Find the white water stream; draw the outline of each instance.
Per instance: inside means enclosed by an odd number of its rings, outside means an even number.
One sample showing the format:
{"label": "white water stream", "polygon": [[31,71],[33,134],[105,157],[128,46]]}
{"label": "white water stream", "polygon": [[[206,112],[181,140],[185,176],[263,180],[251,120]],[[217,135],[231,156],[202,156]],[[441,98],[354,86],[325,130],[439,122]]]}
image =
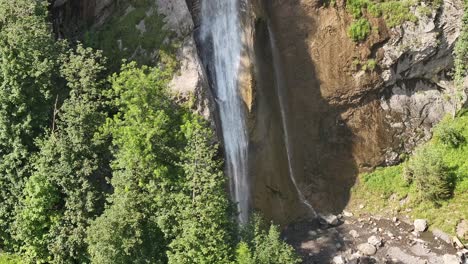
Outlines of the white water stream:
{"label": "white water stream", "polygon": [[227,170],[230,178],[230,182],[231,196],[238,206],[239,216],[239,223],[245,223],[248,221],[248,217],[250,202],[250,188],[248,178],[248,137],[244,114],[244,104],[239,93],[238,77],[242,47],[241,33],[239,16],[239,12],[240,5],[239,0],[202,0],[201,7],[201,36],[203,42],[212,44],[212,55],[214,66],[213,80],[216,99],[220,116],[222,132],[223,136]]}
{"label": "white water stream", "polygon": [[285,101],[286,97],[284,90],[285,87],[281,69],[281,63],[275,38],[270,25],[268,25],[268,30],[272,52],[273,65],[275,73],[275,79],[276,87],[279,103],[280,112],[283,129],[288,165],[289,172],[289,176],[296,190],[298,196],[300,200],[310,211],[315,218],[318,215],[312,205],[308,202],[300,188],[296,180],[296,179],[292,163],[293,160],[288,126],[287,121],[287,114]]}

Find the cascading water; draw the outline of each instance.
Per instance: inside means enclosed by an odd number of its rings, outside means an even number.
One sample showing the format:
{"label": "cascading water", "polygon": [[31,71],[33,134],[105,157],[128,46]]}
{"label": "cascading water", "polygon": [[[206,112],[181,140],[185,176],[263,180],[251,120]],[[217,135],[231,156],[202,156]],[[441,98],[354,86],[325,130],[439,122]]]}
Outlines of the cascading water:
{"label": "cascading water", "polygon": [[278,96],[281,119],[283,129],[285,145],[288,164],[289,175],[292,182],[296,190],[298,196],[300,200],[310,211],[314,217],[318,216],[311,204],[308,202],[303,193],[300,189],[296,180],[292,163],[292,154],[288,128],[287,123],[287,116],[286,105],[284,101],[286,97],[283,90],[284,86],[281,71],[281,64],[277,47],[276,46],[276,42],[270,25],[268,25],[268,31],[270,39],[270,45],[272,50],[273,68],[274,66],[276,84],[276,88]]}
{"label": "cascading water", "polygon": [[247,222],[248,218],[250,198],[250,190],[248,178],[247,158],[248,150],[248,138],[244,115],[244,105],[239,90],[238,77],[242,47],[239,13],[240,4],[239,0],[202,0],[201,7],[201,37],[203,42],[211,44],[213,54],[210,54],[213,72],[211,72],[214,83],[214,90],[219,112],[226,156],[226,160],[227,170],[230,177],[230,182],[231,196],[238,205],[239,215],[239,221],[243,223]]}

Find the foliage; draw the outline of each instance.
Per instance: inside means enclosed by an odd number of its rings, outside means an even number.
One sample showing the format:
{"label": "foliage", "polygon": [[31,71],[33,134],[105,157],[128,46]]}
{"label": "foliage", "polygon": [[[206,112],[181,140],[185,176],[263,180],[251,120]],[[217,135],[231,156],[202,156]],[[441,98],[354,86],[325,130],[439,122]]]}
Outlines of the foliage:
{"label": "foliage", "polygon": [[300,259],[296,254],[291,246],[287,244],[281,239],[278,227],[272,224],[267,228],[265,228],[265,224],[258,215],[254,215],[250,223],[245,228],[243,235],[243,240],[238,244],[236,259],[238,264],[277,264],[279,263],[290,264],[301,263]]}
{"label": "foliage", "polygon": [[464,0],[464,14],[462,24],[462,29],[459,37],[457,41],[454,53],[455,53],[455,63],[454,61],[455,69],[455,74],[454,78],[457,85],[461,89],[463,88],[464,78],[468,76],[468,64],[467,66],[468,58],[468,0]]}
{"label": "foliage", "polygon": [[378,168],[374,171],[370,173],[363,174],[362,177],[363,183],[372,191],[381,194],[388,199],[392,194],[396,194],[400,196],[404,196],[408,191],[409,186],[402,176],[403,166],[399,165],[386,168]]}
{"label": "foliage", "polygon": [[363,13],[363,9],[365,9],[369,3],[369,1],[367,0],[349,0],[347,1],[346,2],[346,8],[349,13],[356,19],[357,19],[361,18]]}
{"label": "foliage", "polygon": [[446,119],[439,123],[437,127],[434,132],[434,136],[436,140],[437,140],[443,144],[450,147],[455,148],[459,147],[465,143],[466,143],[466,140],[463,134],[463,131],[460,130],[460,128],[456,127],[451,119],[453,118],[446,118]]}
{"label": "foliage", "polygon": [[165,254],[164,256],[166,242],[163,234],[157,224],[155,217],[149,209],[144,201],[133,192],[130,191],[118,197],[114,197],[112,205],[106,209],[104,214],[95,220],[89,228],[87,240],[89,244],[89,252],[91,256],[92,263],[103,264],[107,263],[112,264],[143,263],[168,263]]}
{"label": "foliage", "polygon": [[417,18],[411,10],[411,6],[415,3],[409,0],[404,0],[402,1],[385,1],[376,5],[376,8],[380,10],[379,14],[382,14],[385,20],[388,27],[393,27],[398,26],[402,24],[407,21],[410,21],[415,23],[417,22]]}
{"label": "foliage", "polygon": [[112,184],[115,192],[109,198],[109,205],[101,216],[94,221],[88,231],[89,252],[93,263],[164,263],[166,258],[165,254],[166,240],[158,224],[158,203],[163,198],[163,192],[159,192],[162,185],[170,189],[180,173],[174,165],[179,161],[177,145],[181,136],[176,127],[179,119],[171,109],[171,103],[168,99],[166,87],[170,76],[168,73],[155,68],[137,68],[134,62],[123,66],[120,74],[116,74],[111,78],[112,88],[108,94],[112,99],[112,103],[119,111],[112,119],[108,119],[103,133],[112,136],[115,159],[112,165],[113,173]]}
{"label": "foliage", "polygon": [[80,44],[76,50],[63,55],[61,73],[65,80],[70,91],[69,96],[58,110],[53,129],[49,137],[39,143],[40,151],[34,163],[35,170],[25,189],[25,199],[16,221],[16,238],[24,243],[22,250],[27,258],[37,263],[69,263],[78,261],[82,263],[88,260],[84,239],[89,220],[101,213],[103,206],[103,196],[105,192],[105,177],[109,175],[108,163],[109,158],[106,142],[94,136],[105,121],[106,114],[102,110],[100,94],[103,87],[100,75],[104,69],[102,54],[89,49],[85,49]]}
{"label": "foliage", "polygon": [[[84,38],[86,44],[103,50],[111,63],[110,67],[116,71],[120,65],[121,60],[125,58],[131,58],[143,64],[150,65],[157,61],[151,54],[155,51],[158,53],[172,50],[171,46],[167,44],[167,38],[171,36],[171,32],[164,28],[163,16],[154,11],[148,12],[152,5],[154,5],[154,1],[142,0],[134,0],[130,1],[117,1],[116,8],[120,10],[120,14],[109,20],[101,27],[87,31]],[[144,26],[144,32],[137,28],[139,24]]]}
{"label": "foliage", "polygon": [[365,40],[369,34],[371,29],[371,26],[368,20],[362,18],[352,23],[348,29],[348,34],[352,40],[356,42]]}
{"label": "foliage", "polygon": [[247,243],[243,241],[241,241],[238,245],[237,249],[236,250],[236,263],[239,264],[250,264],[255,263],[251,252],[249,247]]}
{"label": "foliage", "polygon": [[452,179],[449,168],[444,163],[441,154],[437,149],[433,148],[429,145],[418,148],[413,156],[409,161],[405,168],[406,178],[409,182],[413,182],[418,193],[421,198],[428,201],[437,202],[438,200],[450,198],[453,188]]}
{"label": "foliage", "polygon": [[[411,9],[416,3],[414,0],[405,0],[401,1],[395,0],[386,1],[364,0],[346,0],[346,9],[356,20],[362,19],[366,12],[374,17],[379,17],[383,16],[388,27],[394,27],[400,25],[406,21],[417,22],[417,18]],[[432,1],[431,6],[420,6],[419,10],[424,11],[425,14],[431,13],[433,9],[437,9],[441,3],[433,2]]]}
{"label": "foliage", "polygon": [[375,59],[369,59],[367,62],[366,66],[367,66],[366,68],[371,71],[374,71],[377,65],[377,63]]}
{"label": "foliage", "polygon": [[[438,138],[437,134],[441,127],[449,127],[461,133],[464,138],[468,138],[468,115],[467,111],[462,111],[454,118],[445,118],[435,129],[435,135],[433,139],[420,148],[428,149],[423,151],[419,150],[410,158],[408,163],[384,168],[379,168],[372,172],[360,176],[360,183],[355,186],[352,191],[351,207],[356,207],[360,204],[366,204],[365,210],[376,213],[396,213],[392,210],[402,211],[415,217],[428,219],[433,227],[443,230],[448,233],[454,234],[456,225],[460,219],[468,219],[468,208],[465,203],[468,198],[468,153],[468,144],[462,144],[455,148],[445,144]],[[451,194],[448,198],[444,195],[435,203],[431,200],[420,199],[427,195],[421,195],[420,185],[430,189],[428,195],[432,199],[438,195],[433,194],[441,190],[443,194]],[[426,172],[430,178],[421,177],[422,183],[416,183],[412,167],[416,167],[420,173],[432,169],[436,172]],[[437,188],[432,186],[426,187],[425,183],[435,181]],[[443,177],[438,177],[437,171],[442,172]],[[447,167],[450,175],[445,179]],[[403,177],[408,177],[408,183]],[[452,216],[447,219],[447,215]]]}
{"label": "foliage", "polygon": [[217,153],[217,146],[211,146],[210,141],[215,137],[210,129],[203,126],[200,121],[196,119],[191,122],[186,122],[183,127],[188,143],[182,156],[182,168],[184,169],[185,177],[179,197],[179,221],[181,228],[181,233],[170,243],[169,263],[230,263],[233,255],[233,228],[234,224],[231,220],[232,208],[225,192],[225,177],[222,171],[222,165],[216,157]]}
{"label": "foliage", "polygon": [[57,87],[52,83],[56,76],[56,57],[60,48],[53,40],[50,25],[46,23],[47,13],[47,1],[40,1],[18,0],[13,3],[6,0],[0,0],[0,132],[0,202],[0,247],[11,250],[15,242],[11,238],[11,226],[15,214],[15,210],[19,205],[25,183],[31,172],[31,168],[28,163],[31,156],[37,149],[34,143],[37,138],[43,135],[51,117],[52,103],[52,93]]}
{"label": "foliage", "polygon": [[21,264],[22,262],[20,257],[15,255],[5,254],[0,254],[0,264]]}

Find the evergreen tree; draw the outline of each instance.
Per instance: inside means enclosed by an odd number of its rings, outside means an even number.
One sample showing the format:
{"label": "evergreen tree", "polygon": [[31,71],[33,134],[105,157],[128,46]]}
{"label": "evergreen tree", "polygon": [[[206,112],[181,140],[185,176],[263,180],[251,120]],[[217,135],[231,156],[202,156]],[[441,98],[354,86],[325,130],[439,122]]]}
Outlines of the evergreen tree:
{"label": "evergreen tree", "polygon": [[106,115],[103,111],[100,96],[103,85],[101,81],[104,62],[101,53],[86,49],[79,45],[75,51],[71,51],[63,56],[61,74],[67,82],[70,92],[69,96],[60,108],[55,111],[56,117],[52,126],[53,130],[48,138],[40,142],[40,151],[34,163],[35,170],[26,186],[23,207],[18,214],[15,227],[16,238],[23,242],[22,251],[30,262],[41,263],[87,263],[87,246],[84,241],[89,220],[100,214],[103,209],[104,195],[106,188],[105,179],[110,173],[108,168],[109,158],[106,141],[95,135],[104,123]]}
{"label": "evergreen tree", "polygon": [[231,263],[233,252],[233,228],[234,224],[231,220],[231,207],[225,191],[225,177],[222,171],[221,163],[216,157],[218,147],[209,143],[214,138],[211,130],[205,127],[195,119],[191,122],[187,122],[184,126],[184,130],[189,141],[182,158],[182,165],[185,175],[182,191],[176,196],[184,196],[179,200],[179,223],[181,231],[170,245],[169,263]]}
{"label": "evergreen tree", "polygon": [[282,240],[277,226],[271,224],[267,229],[260,216],[254,215],[250,223],[246,226],[244,228],[242,235],[242,240],[238,246],[236,258],[238,264],[294,264],[302,262],[295,252],[293,248]]}
{"label": "evergreen tree", "polygon": [[48,1],[14,0],[16,1],[0,0],[0,248],[11,250],[15,242],[11,238],[11,227],[15,214],[15,208],[19,205],[26,179],[30,176],[31,167],[28,162],[31,156],[37,149],[34,143],[36,138],[42,135],[49,124],[53,105],[52,98],[54,87],[53,81],[56,77],[56,56],[60,48],[54,44],[50,25],[46,22]]}

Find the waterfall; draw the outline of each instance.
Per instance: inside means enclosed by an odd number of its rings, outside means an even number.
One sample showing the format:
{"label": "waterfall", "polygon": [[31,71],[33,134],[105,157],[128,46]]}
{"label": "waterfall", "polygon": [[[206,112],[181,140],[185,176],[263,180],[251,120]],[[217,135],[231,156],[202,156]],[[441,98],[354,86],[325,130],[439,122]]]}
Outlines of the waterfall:
{"label": "waterfall", "polygon": [[292,163],[292,153],[289,134],[289,131],[287,123],[287,112],[286,110],[287,104],[285,104],[286,95],[284,93],[284,81],[282,75],[280,58],[276,44],[273,32],[270,25],[268,23],[268,32],[270,40],[270,44],[272,52],[273,65],[275,76],[276,89],[278,96],[281,119],[283,130],[287,159],[288,164],[289,176],[295,188],[300,201],[308,208],[315,218],[318,215],[312,205],[308,202],[300,188],[296,180],[296,179]]}
{"label": "waterfall", "polygon": [[250,196],[250,188],[248,178],[247,158],[248,150],[248,138],[244,112],[244,103],[239,92],[238,78],[242,48],[240,21],[239,0],[202,0],[201,9],[201,38],[205,45],[211,45],[210,61],[212,72],[210,72],[213,82],[213,87],[220,117],[225,153],[227,170],[230,180],[231,197],[237,203],[240,223],[246,223],[248,219]]}

